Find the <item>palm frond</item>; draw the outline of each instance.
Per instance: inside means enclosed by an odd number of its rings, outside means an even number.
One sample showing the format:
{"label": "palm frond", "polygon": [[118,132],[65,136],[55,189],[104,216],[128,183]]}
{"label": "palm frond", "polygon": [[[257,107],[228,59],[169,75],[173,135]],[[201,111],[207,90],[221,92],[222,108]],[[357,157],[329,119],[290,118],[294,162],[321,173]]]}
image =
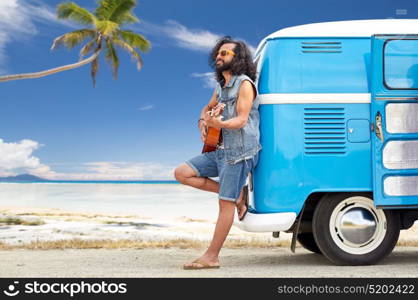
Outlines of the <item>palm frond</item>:
{"label": "palm frond", "polygon": [[132,47],[140,49],[142,52],[146,52],[150,49],[150,45],[151,46],[149,41],[145,39],[145,37],[140,34],[134,32],[129,30],[119,30],[118,33],[121,38]]}
{"label": "palm frond", "polygon": [[96,34],[97,33],[93,30],[89,29],[81,29],[64,34],[54,39],[51,49],[53,50],[62,45],[64,45],[69,49],[71,49],[82,42],[83,41],[88,38],[94,38]]}
{"label": "palm frond", "polygon": [[57,10],[57,14],[58,18],[63,19],[68,19],[75,22],[85,25],[93,25],[96,23],[97,19],[95,16],[86,9],[79,6],[76,3],[72,2],[66,2],[68,3],[63,3],[58,5]]}
{"label": "palm frond", "polygon": [[136,23],[140,21],[133,13],[125,13],[127,14],[122,14],[113,20],[115,22],[116,22],[121,25],[127,24],[131,24]]}
{"label": "palm frond", "polygon": [[127,43],[123,41],[113,37],[112,42],[121,48],[127,51],[131,54],[132,59],[136,61],[138,70],[140,70],[141,69],[143,64],[142,59],[139,53],[135,51],[135,49]]}
{"label": "palm frond", "polygon": [[115,79],[117,79],[119,63],[119,59],[115,48],[109,38],[108,40],[107,38],[106,43],[107,49],[105,55],[105,57],[108,62],[112,67],[113,71],[113,75]]}
{"label": "palm frond", "polygon": [[99,21],[98,21],[96,25],[96,28],[101,34],[105,36],[109,36],[111,35],[118,30],[119,30],[119,26],[117,23],[110,21],[106,20],[102,21],[103,20]]}
{"label": "palm frond", "polygon": [[99,65],[99,59],[98,57],[92,61],[91,66],[91,76],[93,81],[93,85],[95,88],[96,84],[96,76],[98,71]]}
{"label": "palm frond", "polygon": [[139,21],[132,11],[136,4],[137,0],[101,0],[99,3],[99,7],[96,9],[95,14],[99,20],[107,20],[112,21],[119,24],[131,23],[135,23]]}
{"label": "palm frond", "polygon": [[82,59],[93,50],[93,46],[97,45],[96,43],[96,39],[92,39],[82,47],[79,54],[80,58],[81,59]]}

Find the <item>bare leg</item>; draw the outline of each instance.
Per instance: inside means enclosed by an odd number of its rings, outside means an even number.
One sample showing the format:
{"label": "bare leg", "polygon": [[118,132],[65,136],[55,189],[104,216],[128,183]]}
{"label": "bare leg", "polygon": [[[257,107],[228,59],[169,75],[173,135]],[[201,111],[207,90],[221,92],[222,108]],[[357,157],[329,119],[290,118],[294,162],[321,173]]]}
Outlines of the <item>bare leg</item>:
{"label": "bare leg", "polygon": [[205,254],[209,256],[217,257],[228,234],[233,223],[235,210],[235,202],[219,199],[219,213],[214,233],[213,238],[209,247]]}
{"label": "bare leg", "polygon": [[237,209],[238,218],[241,219],[247,209],[245,205],[245,202],[243,198],[243,189],[242,189],[238,200],[237,201],[236,205]]}
{"label": "bare leg", "polygon": [[180,183],[194,187],[203,190],[216,193],[219,193],[219,183],[209,178],[203,177],[197,177],[196,173],[188,164],[183,164],[175,169],[175,177]]}
{"label": "bare leg", "polygon": [[[206,251],[198,260],[211,265],[219,265],[219,254],[225,240],[228,234],[233,223],[236,204],[234,202],[220,199],[219,202],[219,213],[213,237],[209,247]],[[198,263],[192,263],[194,262],[184,265],[198,267],[202,266]]]}
{"label": "bare leg", "polygon": [[[219,253],[228,234],[233,223],[236,204],[235,202],[219,199],[219,213],[213,237],[209,247],[203,255],[198,260],[212,266],[219,264]],[[198,177],[195,171],[187,164],[183,164],[175,169],[175,177],[180,183],[211,192],[219,193],[219,183],[208,178],[202,177]],[[201,264],[192,262],[183,266],[199,268],[203,266]],[[239,199],[240,201],[242,197],[242,191]]]}

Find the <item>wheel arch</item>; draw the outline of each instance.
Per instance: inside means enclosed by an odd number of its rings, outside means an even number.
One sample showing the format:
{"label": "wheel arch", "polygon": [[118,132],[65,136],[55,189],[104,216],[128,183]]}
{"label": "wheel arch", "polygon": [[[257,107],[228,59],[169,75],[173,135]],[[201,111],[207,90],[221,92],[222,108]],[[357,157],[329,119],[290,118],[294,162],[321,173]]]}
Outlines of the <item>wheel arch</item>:
{"label": "wheel arch", "polygon": [[343,194],[362,195],[367,196],[373,199],[373,192],[368,192],[360,191],[362,192],[344,191],[334,191],[330,192],[324,191],[319,192],[314,192],[310,194],[306,199],[304,203],[304,207],[301,211],[302,215],[297,216],[301,218],[301,232],[303,233],[308,232],[312,232],[312,220],[314,212],[317,206],[321,200],[334,194],[338,194],[345,193]]}

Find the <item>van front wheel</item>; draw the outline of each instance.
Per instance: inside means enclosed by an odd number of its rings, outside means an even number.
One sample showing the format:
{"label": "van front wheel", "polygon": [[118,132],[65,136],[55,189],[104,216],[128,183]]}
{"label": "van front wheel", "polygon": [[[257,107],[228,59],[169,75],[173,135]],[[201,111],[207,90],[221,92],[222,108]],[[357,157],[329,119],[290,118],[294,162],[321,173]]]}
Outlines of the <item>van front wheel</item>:
{"label": "van front wheel", "polygon": [[364,265],[373,264],[384,258],[393,250],[399,237],[400,227],[400,219],[396,212],[388,210],[376,209],[372,200],[368,194],[361,194],[355,195],[347,193],[340,193],[327,195],[319,202],[315,210],[313,218],[313,233],[316,243],[323,254],[330,260],[336,264],[341,265]]}

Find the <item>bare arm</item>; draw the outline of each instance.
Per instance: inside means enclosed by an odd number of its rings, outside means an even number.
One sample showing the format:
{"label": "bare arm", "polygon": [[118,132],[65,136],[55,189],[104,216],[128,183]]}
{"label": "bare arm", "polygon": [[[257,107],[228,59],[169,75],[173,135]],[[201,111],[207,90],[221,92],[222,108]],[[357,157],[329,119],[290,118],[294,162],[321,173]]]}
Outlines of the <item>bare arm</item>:
{"label": "bare arm", "polygon": [[[217,100],[216,99],[216,91],[215,89],[212,95],[208,104],[209,105],[204,106],[201,112],[200,117],[202,119],[204,119],[207,112],[209,111],[218,104]],[[204,124],[206,125],[205,122],[199,121],[198,125],[200,129],[203,123]]]}
{"label": "bare arm", "polygon": [[237,112],[237,116],[225,121],[221,121],[214,118],[211,118],[209,122],[207,122],[209,126],[213,127],[231,129],[239,129],[243,127],[247,124],[248,119],[253,103],[254,98],[255,100],[255,92],[252,84],[248,80],[244,80],[241,84],[239,91],[236,108]]}
{"label": "bare arm", "polygon": [[218,104],[217,100],[216,99],[216,93],[215,89],[210,100],[207,106],[203,107],[203,108],[200,115],[200,119],[198,122],[198,126],[200,130],[202,143],[203,141],[204,143],[207,135],[207,125],[205,117],[206,116],[208,111],[209,111]]}

